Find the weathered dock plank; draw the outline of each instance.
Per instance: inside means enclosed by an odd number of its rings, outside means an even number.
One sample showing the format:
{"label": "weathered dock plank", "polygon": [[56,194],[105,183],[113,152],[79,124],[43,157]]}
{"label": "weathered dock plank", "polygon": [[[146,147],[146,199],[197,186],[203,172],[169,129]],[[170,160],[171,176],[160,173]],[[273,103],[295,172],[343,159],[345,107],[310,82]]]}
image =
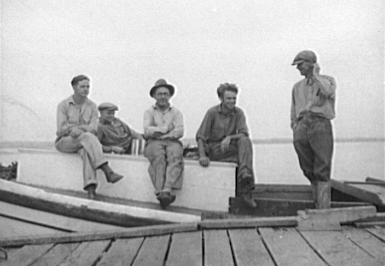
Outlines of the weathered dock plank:
{"label": "weathered dock plank", "polygon": [[98,266],[118,266],[131,265],[135,258],[143,242],[144,238],[140,237],[141,238],[123,239],[119,239],[112,243],[110,248],[97,265]]}
{"label": "weathered dock plank", "polygon": [[301,233],[308,242],[311,247],[331,266],[342,266],[340,265],[359,266],[368,265],[375,266],[384,265],[370,255],[364,250],[359,247],[340,232],[334,231],[303,231]]}
{"label": "weathered dock plank", "polygon": [[131,265],[136,266],[150,265],[153,266],[163,266],[169,245],[170,235],[165,235],[163,236],[159,236],[149,237],[145,238],[142,246],[133,264]]}
{"label": "weathered dock plank", "polygon": [[281,229],[263,228],[258,229],[269,251],[277,266],[306,266],[310,265],[315,266],[323,266],[327,265],[323,261],[313,250],[306,242],[302,237],[294,228]]}
{"label": "weathered dock plank", "polygon": [[229,240],[227,233],[227,230],[203,230],[204,244],[204,266],[215,266],[219,265],[224,266],[232,266],[234,265],[232,252]]}
{"label": "weathered dock plank", "polygon": [[68,243],[64,244],[58,244],[56,245],[45,254],[41,257],[33,264],[30,266],[49,266],[58,265],[64,261],[67,257],[71,255],[73,251],[77,249],[80,244],[81,243]]}
{"label": "weathered dock plank", "polygon": [[382,241],[368,232],[364,230],[361,230],[357,228],[344,226],[343,228],[342,226],[342,233],[368,253],[374,257],[385,265],[385,242]]}
{"label": "weathered dock plank", "polygon": [[199,223],[199,227],[203,229],[212,229],[229,228],[227,229],[234,228],[244,228],[267,227],[276,227],[295,226],[298,224],[296,216],[290,216],[288,217],[268,217],[246,218],[239,219],[235,218],[234,219],[214,220],[205,220]]}
{"label": "weathered dock plank", "polygon": [[203,262],[202,243],[202,232],[201,231],[197,232],[180,233],[172,235],[172,240],[166,265],[169,266],[178,266],[182,265],[197,266],[201,266]]}
{"label": "weathered dock plank", "polygon": [[234,256],[236,263],[236,265],[241,266],[254,265],[273,266],[275,265],[264,245],[261,238],[255,229],[233,229],[228,231],[231,240],[231,244],[234,252]]}
{"label": "weathered dock plank", "polygon": [[371,233],[378,238],[385,242],[385,227],[375,227],[373,228],[367,228],[366,230]]}
{"label": "weathered dock plank", "polygon": [[41,245],[25,246],[20,249],[17,251],[10,254],[9,253],[8,259],[4,261],[0,261],[0,265],[3,266],[28,266],[35,262],[36,261],[44,254],[53,247],[53,244],[47,244],[45,245]]}
{"label": "weathered dock plank", "polygon": [[107,247],[110,243],[111,241],[107,240],[105,241],[83,242],[74,250],[72,254],[63,261],[60,265],[61,266],[85,265],[93,265],[100,257],[102,253]]}

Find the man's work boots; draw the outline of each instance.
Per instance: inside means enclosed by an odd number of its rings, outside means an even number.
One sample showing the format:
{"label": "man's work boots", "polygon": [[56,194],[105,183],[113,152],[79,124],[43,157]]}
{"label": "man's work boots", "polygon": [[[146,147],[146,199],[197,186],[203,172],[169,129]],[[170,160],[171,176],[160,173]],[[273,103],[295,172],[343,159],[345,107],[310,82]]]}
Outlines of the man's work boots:
{"label": "man's work boots", "polygon": [[171,195],[171,193],[169,192],[161,192],[157,197],[157,198],[160,202],[160,205],[162,209],[164,209],[169,206],[169,205],[175,201],[176,197],[175,195]]}
{"label": "man's work boots", "polygon": [[255,208],[257,207],[257,205],[255,201],[252,196],[251,190],[249,190],[249,191],[245,193],[241,193],[240,196],[244,204],[248,206],[248,207]]}
{"label": "man's work boots", "polygon": [[94,200],[96,195],[95,189],[96,191],[96,186],[95,184],[91,184],[89,185],[84,189],[86,189],[88,193],[88,197],[90,200]]}
{"label": "man's work boots", "polygon": [[106,178],[109,183],[115,183],[122,179],[123,177],[123,176],[116,173],[109,167],[107,163],[101,166],[102,171],[105,173]]}

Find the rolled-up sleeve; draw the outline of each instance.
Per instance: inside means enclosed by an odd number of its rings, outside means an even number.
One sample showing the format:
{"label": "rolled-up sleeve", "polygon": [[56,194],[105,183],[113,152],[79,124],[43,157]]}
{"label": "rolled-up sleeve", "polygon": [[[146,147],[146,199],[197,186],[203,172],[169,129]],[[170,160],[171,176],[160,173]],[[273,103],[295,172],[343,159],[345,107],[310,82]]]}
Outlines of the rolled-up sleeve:
{"label": "rolled-up sleeve", "polygon": [[196,134],[196,141],[198,141],[200,139],[207,143],[211,133],[212,121],[212,115],[209,110],[205,115],[205,116]]}
{"label": "rolled-up sleeve", "polygon": [[237,111],[236,128],[236,133],[242,133],[246,135],[247,136],[249,136],[249,132],[246,121],[246,117],[243,111],[239,109]]}

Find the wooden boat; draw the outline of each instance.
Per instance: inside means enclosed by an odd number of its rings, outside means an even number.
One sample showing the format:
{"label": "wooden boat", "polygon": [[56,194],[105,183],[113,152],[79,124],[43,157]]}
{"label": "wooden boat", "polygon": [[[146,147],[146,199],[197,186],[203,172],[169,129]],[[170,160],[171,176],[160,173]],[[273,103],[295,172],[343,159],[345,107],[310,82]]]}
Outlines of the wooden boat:
{"label": "wooden boat", "polygon": [[[253,195],[259,206],[255,209],[247,208],[236,196],[235,177],[236,165],[227,163],[214,163],[208,168],[201,168],[196,161],[186,161],[184,192],[177,192],[177,201],[165,211],[160,208],[151,190],[152,186],[147,176],[147,159],[133,156],[118,156],[108,155],[110,163],[116,168],[131,173],[117,186],[112,186],[105,182],[103,176],[98,176],[99,181],[97,201],[88,200],[82,188],[81,161],[77,155],[62,154],[55,151],[20,149],[18,150],[4,150],[0,152],[0,161],[9,164],[14,161],[18,162],[17,177],[15,181],[0,180],[0,210],[3,217],[68,232],[99,231],[127,227],[132,227],[174,223],[187,223],[196,222],[202,219],[211,219],[255,216],[259,217],[296,216],[298,211],[314,208],[310,186],[257,184]],[[345,207],[375,205],[378,211],[384,211],[385,201],[384,187],[381,180],[370,179],[364,184],[356,184],[333,181],[332,200],[332,207],[337,208]],[[36,167],[37,162],[45,167]]]}

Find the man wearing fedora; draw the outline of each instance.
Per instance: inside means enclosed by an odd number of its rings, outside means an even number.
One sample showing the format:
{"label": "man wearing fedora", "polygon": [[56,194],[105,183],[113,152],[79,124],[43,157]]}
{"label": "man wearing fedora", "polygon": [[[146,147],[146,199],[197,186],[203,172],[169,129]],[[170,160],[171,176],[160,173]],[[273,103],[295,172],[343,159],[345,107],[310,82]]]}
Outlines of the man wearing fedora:
{"label": "man wearing fedora", "polygon": [[319,74],[319,67],[316,54],[313,51],[305,50],[299,53],[294,59],[293,63],[304,78],[295,84],[292,90],[291,117],[291,127],[293,131],[293,142],[299,160],[300,166],[304,174],[311,182],[316,209],[324,209],[330,207],[330,183],[333,148],[333,136],[331,120],[335,117],[336,83],[334,77]]}
{"label": "man wearing fedora", "polygon": [[97,130],[97,136],[101,144],[104,153],[130,154],[131,147],[133,138],[134,139],[144,140],[143,139],[142,135],[138,133],[131,128],[125,123],[121,120],[115,116],[115,112],[118,111],[118,106],[112,103],[106,102],[99,105],[98,108],[100,114],[98,127]]}
{"label": "man wearing fedora", "polygon": [[238,164],[237,179],[237,189],[241,198],[246,205],[252,208],[258,207],[256,203],[252,197],[251,193],[255,185],[255,181],[253,167],[253,155],[252,144],[249,137],[249,131],[246,122],[246,117],[242,109],[235,106],[238,92],[238,87],[234,84],[225,83],[218,86],[217,93],[221,103],[209,109],[206,114],[196,135],[196,140],[198,144],[199,157],[199,163],[205,167],[209,166],[210,160],[215,161],[233,162]]}
{"label": "man wearing fedora", "polygon": [[95,134],[98,122],[98,113],[96,104],[89,99],[88,96],[90,89],[90,80],[87,76],[79,75],[72,79],[71,84],[73,88],[74,94],[60,103],[57,108],[57,137],[55,142],[55,146],[58,151],[66,153],[79,153],[83,162],[83,172],[84,188],[88,193],[89,199],[94,199],[97,185],[96,170],[101,169],[104,173],[108,182],[115,183],[124,177],[116,173],[110,168],[107,161],[104,156],[101,145]]}
{"label": "man wearing fedora", "polygon": [[183,137],[184,129],[183,115],[179,110],[170,104],[169,100],[175,94],[175,87],[168,83],[163,79],[159,79],[150,90],[150,96],[155,99],[156,103],[144,112],[144,134],[147,141],[144,154],[150,161],[150,165],[148,170],[155,190],[155,194],[163,209],[175,201],[176,196],[171,193],[173,188],[180,189],[182,185],[182,174],[184,166],[183,159],[183,150],[182,143],[178,140]]}

